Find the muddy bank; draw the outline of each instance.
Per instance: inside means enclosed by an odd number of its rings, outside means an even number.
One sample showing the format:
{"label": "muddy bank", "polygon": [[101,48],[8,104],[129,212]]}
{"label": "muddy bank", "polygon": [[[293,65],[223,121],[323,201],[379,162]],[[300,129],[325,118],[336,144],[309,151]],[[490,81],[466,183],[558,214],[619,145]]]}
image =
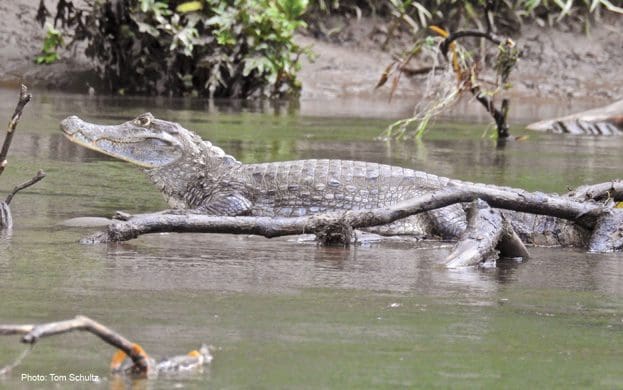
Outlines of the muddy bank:
{"label": "muddy bank", "polygon": [[[524,26],[520,37],[516,37],[525,54],[512,78],[514,85],[512,96],[516,99],[528,98],[543,102],[552,101],[559,105],[561,101],[583,108],[623,98],[623,16],[613,15],[592,26],[589,36],[581,31],[563,31],[559,29],[544,29],[534,25]],[[390,63],[396,50],[381,51],[379,43],[385,38],[380,33],[385,27],[382,19],[368,18],[341,23],[340,40],[332,40],[301,34],[296,38],[302,45],[311,46],[316,55],[314,62],[306,60],[300,75],[303,84],[302,99],[311,102],[340,98],[357,107],[359,100],[387,102],[389,94],[388,86],[375,91],[374,86],[386,65]],[[0,86],[16,85],[21,79],[34,87],[86,92],[88,83],[95,86],[97,77],[90,70],[89,61],[77,50],[63,52],[61,61],[52,65],[37,65],[32,61],[40,50],[44,30],[34,21],[38,0],[16,0],[0,3],[0,11],[6,17],[0,27],[0,50],[2,57],[0,64]],[[423,77],[402,77],[392,108],[379,108],[380,114],[387,110],[399,115],[404,111],[408,111],[421,92]]]}

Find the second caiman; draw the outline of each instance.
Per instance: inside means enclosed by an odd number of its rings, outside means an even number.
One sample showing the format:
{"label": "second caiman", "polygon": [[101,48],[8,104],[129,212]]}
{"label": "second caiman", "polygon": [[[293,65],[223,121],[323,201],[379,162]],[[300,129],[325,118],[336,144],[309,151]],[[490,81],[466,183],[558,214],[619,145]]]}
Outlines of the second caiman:
{"label": "second caiman", "polygon": [[[86,122],[74,115],[61,121],[61,129],[72,142],[143,167],[150,178],[161,191],[172,208],[213,215],[230,216],[277,216],[284,217],[301,216],[329,211],[371,209],[387,206],[450,186],[490,186],[459,181],[406,168],[360,161],[317,159],[251,164],[243,164],[219,148],[178,124],[154,118],[150,113],[145,113],[130,121],[117,125],[99,125]],[[590,230],[573,222],[553,217],[505,210],[504,215],[524,242],[529,244],[586,247],[591,235]],[[408,217],[390,224],[369,229],[382,234],[408,234],[425,238],[457,239],[465,231],[467,220],[463,205],[456,204],[444,208]]]}

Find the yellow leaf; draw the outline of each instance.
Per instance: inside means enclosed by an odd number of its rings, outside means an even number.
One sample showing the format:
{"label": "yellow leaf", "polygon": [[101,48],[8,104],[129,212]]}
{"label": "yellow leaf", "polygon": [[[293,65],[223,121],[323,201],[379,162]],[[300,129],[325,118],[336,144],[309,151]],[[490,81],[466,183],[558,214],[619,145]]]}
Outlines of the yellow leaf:
{"label": "yellow leaf", "polygon": [[176,8],[176,12],[181,13],[187,13],[192,12],[199,11],[203,9],[203,3],[200,1],[188,1],[190,2],[186,2],[179,4]]}
{"label": "yellow leaf", "polygon": [[449,36],[449,32],[446,30],[438,26],[434,25],[430,25],[429,28],[431,30],[441,36],[441,37],[446,38]]}
{"label": "yellow leaf", "polygon": [[615,206],[615,208],[622,208],[623,210],[623,202],[617,202]]}

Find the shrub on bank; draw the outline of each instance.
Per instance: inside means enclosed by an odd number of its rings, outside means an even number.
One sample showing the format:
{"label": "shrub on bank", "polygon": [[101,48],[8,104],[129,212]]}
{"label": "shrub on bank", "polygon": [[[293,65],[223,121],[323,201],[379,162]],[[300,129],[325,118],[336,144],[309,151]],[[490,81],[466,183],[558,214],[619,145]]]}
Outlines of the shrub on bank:
{"label": "shrub on bank", "polygon": [[[306,50],[293,42],[293,32],[305,23],[300,19],[307,6],[307,0],[211,0],[191,1],[159,0],[102,0],[89,2],[82,8],[66,0],[58,0],[54,23],[63,33],[70,46],[86,41],[86,55],[94,61],[97,72],[111,93],[132,94],[185,95],[242,98],[257,96],[279,97],[297,92],[301,87],[295,75],[300,67],[299,58]],[[50,15],[42,1],[37,18],[43,24]]]}

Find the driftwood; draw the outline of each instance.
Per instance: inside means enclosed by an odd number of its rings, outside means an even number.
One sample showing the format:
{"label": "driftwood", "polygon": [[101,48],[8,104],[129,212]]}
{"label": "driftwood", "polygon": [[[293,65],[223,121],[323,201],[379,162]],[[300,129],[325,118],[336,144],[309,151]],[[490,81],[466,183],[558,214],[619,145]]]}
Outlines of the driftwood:
{"label": "driftwood", "polygon": [[[116,373],[128,374],[142,376],[152,376],[164,371],[185,370],[203,366],[211,361],[212,357],[207,347],[203,346],[199,351],[193,351],[186,355],[177,356],[159,361],[158,363],[147,354],[140,345],[134,343],[107,327],[87,317],[79,315],[69,320],[33,325],[0,325],[0,335],[22,335],[21,342],[33,345],[42,338],[74,331],[87,331],[97,336],[105,342],[119,349],[115,354],[111,363],[111,370]],[[8,370],[0,370],[5,372]]]}
{"label": "driftwood", "polygon": [[[23,110],[26,105],[31,99],[31,95],[25,85],[21,85],[20,94],[17,105],[9,123],[4,141],[0,153],[0,175],[3,173],[8,163],[7,156],[17,125],[22,115]],[[12,228],[13,222],[9,205],[14,196],[17,192],[26,188],[36,183],[45,177],[45,173],[40,169],[33,178],[15,187],[7,197],[4,202],[0,202],[0,229],[8,229]]]}
{"label": "driftwood", "polygon": [[[387,224],[411,215],[444,207],[452,204],[471,202],[478,199],[482,202],[471,212],[469,227],[447,260],[449,266],[460,266],[477,264],[496,249],[505,257],[528,257],[527,250],[511,226],[498,211],[488,207],[552,216],[569,220],[589,229],[593,229],[597,226],[610,226],[606,221],[612,221],[614,211],[613,207],[590,201],[581,201],[566,195],[560,196],[509,188],[467,183],[458,183],[444,189],[396,204],[392,207],[364,210],[335,211],[302,217],[283,218],[242,216],[236,217],[213,216],[191,213],[156,213],[132,215],[124,214],[121,221],[115,221],[104,231],[97,232],[80,240],[86,244],[126,241],[147,233],[170,232],[252,234],[270,238],[279,236],[303,234],[316,234],[322,242],[340,242],[347,245],[351,240],[352,230]],[[604,184],[592,186],[596,189],[607,188]]]}

